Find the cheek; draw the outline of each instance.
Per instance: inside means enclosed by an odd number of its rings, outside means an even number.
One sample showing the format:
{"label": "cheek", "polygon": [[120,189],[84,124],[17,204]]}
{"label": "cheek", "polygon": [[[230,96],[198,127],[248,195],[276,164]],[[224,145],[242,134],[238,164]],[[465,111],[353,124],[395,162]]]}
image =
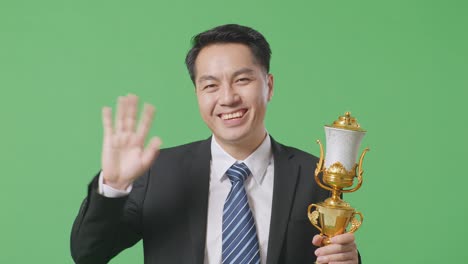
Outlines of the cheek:
{"label": "cheek", "polygon": [[263,119],[266,112],[267,105],[269,101],[269,94],[262,91],[258,93],[256,98],[255,105],[255,110],[257,118],[262,119]]}
{"label": "cheek", "polygon": [[214,109],[214,103],[213,98],[210,97],[205,95],[206,96],[198,96],[198,104],[199,110],[201,114],[203,117],[207,117],[210,116]]}
{"label": "cheek", "polygon": [[256,98],[257,100],[255,101],[259,104],[265,105],[271,98],[272,94],[267,84],[262,82],[254,89],[251,90],[254,91],[252,95],[251,93],[252,98]]}
{"label": "cheek", "polygon": [[263,90],[257,94],[256,99],[257,97],[257,103],[256,101],[257,107],[262,108],[262,110],[266,107],[267,103],[268,103],[270,98],[270,93],[269,95],[268,90],[265,89]]}

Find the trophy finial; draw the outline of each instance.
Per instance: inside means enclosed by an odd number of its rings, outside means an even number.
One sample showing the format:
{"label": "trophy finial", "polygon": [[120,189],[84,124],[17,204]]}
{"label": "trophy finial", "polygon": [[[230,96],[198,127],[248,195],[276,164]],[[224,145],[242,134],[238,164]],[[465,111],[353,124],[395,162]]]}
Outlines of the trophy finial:
{"label": "trophy finial", "polygon": [[351,112],[347,111],[344,116],[341,116],[337,119],[339,120],[334,121],[332,125],[328,126],[330,127],[342,129],[365,132],[365,130],[361,128],[359,124],[355,118],[351,116]]}

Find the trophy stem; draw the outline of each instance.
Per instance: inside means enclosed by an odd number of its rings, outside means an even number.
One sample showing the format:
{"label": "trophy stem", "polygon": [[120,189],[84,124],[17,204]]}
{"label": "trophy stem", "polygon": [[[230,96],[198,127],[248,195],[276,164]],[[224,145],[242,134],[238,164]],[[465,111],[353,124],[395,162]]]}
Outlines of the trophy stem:
{"label": "trophy stem", "polygon": [[332,190],[332,195],[331,199],[334,201],[342,201],[341,197],[341,193],[342,193],[340,189],[334,188],[333,192]]}
{"label": "trophy stem", "polygon": [[327,198],[324,202],[324,204],[325,204],[332,207],[350,207],[350,205],[348,203],[341,199],[342,191],[342,190],[337,188],[333,188],[331,197]]}

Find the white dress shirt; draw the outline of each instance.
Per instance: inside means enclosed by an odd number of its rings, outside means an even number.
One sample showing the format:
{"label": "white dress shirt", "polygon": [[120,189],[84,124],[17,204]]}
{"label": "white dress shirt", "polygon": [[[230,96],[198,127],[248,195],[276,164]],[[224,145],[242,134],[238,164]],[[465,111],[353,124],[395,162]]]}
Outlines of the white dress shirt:
{"label": "white dress shirt", "polygon": [[[266,263],[272,202],[274,169],[274,163],[272,154],[270,137],[267,135],[261,145],[248,157],[244,160],[238,162],[244,162],[253,174],[247,178],[244,183],[249,202],[250,207],[254,217],[259,241],[261,263]],[[205,253],[205,264],[217,264],[222,262],[222,223],[224,203],[231,188],[231,183],[226,174],[226,172],[237,160],[224,151],[212,136],[211,151],[212,156],[210,176],[207,229]]]}
{"label": "white dress shirt", "polygon": [[[249,202],[250,207],[255,220],[260,251],[261,263],[266,263],[270,223],[272,204],[274,176],[274,162],[272,153],[270,137],[267,135],[261,145],[249,156],[245,160],[239,161],[235,159],[222,149],[213,135],[211,145],[211,155],[209,192],[208,209],[206,242],[204,264],[218,264],[222,263],[222,222],[224,202],[231,188],[231,183],[225,172],[236,162],[244,162],[253,174],[247,178],[244,183]],[[131,191],[131,186],[124,191],[118,190],[104,184],[101,173],[99,180],[99,193],[107,197],[119,197],[127,195]]]}

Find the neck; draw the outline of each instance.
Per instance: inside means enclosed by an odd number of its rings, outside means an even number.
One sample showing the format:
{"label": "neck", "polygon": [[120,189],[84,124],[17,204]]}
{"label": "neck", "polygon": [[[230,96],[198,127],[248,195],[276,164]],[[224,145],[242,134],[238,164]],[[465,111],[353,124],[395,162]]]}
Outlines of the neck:
{"label": "neck", "polygon": [[256,137],[250,140],[246,140],[243,142],[227,142],[217,141],[221,148],[234,158],[237,160],[244,160],[249,156],[261,145],[267,134],[264,130],[263,133]]}

